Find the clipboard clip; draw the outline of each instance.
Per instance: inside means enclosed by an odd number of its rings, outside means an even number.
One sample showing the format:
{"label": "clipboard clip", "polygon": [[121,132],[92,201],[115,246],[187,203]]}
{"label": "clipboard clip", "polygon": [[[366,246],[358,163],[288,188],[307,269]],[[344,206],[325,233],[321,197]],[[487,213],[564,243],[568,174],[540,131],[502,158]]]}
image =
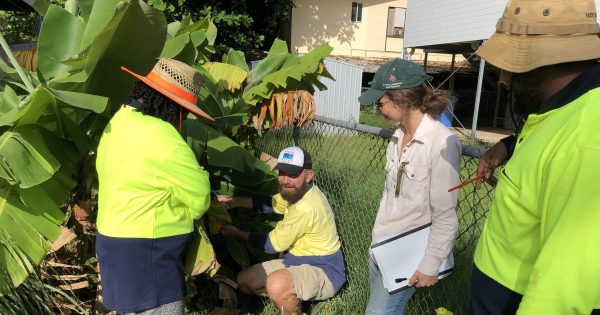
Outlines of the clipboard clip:
{"label": "clipboard clip", "polygon": [[400,283],[404,281],[408,280],[408,278],[396,278],[395,281],[395,283]]}

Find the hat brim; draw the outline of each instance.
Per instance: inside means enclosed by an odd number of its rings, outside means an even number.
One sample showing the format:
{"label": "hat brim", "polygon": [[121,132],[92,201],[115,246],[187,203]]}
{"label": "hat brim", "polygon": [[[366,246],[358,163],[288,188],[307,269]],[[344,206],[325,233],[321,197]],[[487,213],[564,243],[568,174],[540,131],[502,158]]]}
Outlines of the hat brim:
{"label": "hat brim", "polygon": [[539,35],[534,36],[512,35],[504,33],[495,33],[475,53],[496,67],[514,73],[523,73],[544,66],[569,62],[600,59],[600,39],[596,34],[551,36]]}
{"label": "hat brim", "polygon": [[300,173],[305,169],[302,167],[285,163],[278,163],[275,167],[276,170],[282,171],[288,174],[295,175]]}
{"label": "hat brim", "polygon": [[372,105],[382,97],[383,97],[386,92],[385,90],[379,90],[374,88],[370,88],[364,92],[360,95],[358,99],[360,104],[365,105]]}
{"label": "hat brim", "polygon": [[194,104],[178,96],[143,76],[137,74],[123,66],[121,66],[121,70],[125,71],[144,83],[163,95],[167,97],[183,107],[187,109],[193,113],[211,121],[215,121],[215,119],[213,118]]}

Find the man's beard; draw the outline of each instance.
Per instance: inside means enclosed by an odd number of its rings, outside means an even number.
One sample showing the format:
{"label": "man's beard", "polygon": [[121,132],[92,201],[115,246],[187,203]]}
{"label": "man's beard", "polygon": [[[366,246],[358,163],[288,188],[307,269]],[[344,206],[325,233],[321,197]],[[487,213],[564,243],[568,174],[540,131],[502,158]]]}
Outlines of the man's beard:
{"label": "man's beard", "polygon": [[[300,200],[304,196],[308,189],[308,183],[302,183],[302,185],[298,188],[292,188],[290,192],[290,190],[284,191],[283,187],[281,184],[279,188],[282,198],[292,204],[295,203]],[[285,187],[288,188],[290,187]]]}
{"label": "man's beard", "polygon": [[524,75],[514,75],[512,80],[512,107],[516,115],[517,114],[525,117],[528,115],[539,111],[542,105],[542,98],[539,91],[540,83],[539,77],[536,75]]}

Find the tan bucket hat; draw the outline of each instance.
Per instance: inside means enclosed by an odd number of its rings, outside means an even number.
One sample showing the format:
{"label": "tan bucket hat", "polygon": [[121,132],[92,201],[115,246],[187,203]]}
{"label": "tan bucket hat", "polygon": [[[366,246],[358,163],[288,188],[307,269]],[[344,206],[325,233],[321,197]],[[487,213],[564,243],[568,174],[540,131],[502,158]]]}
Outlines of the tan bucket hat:
{"label": "tan bucket hat", "polygon": [[172,59],[160,58],[154,67],[145,77],[137,74],[123,66],[120,68],[125,71],[163,95],[196,114],[208,120],[214,121],[214,119],[196,105],[197,101],[197,97],[202,81],[202,75],[192,67],[182,62]]}
{"label": "tan bucket hat", "polygon": [[514,73],[523,73],[543,66],[562,63],[596,59],[600,59],[600,39],[598,35],[600,28],[597,22],[595,2],[591,0],[510,0],[496,26],[496,32],[475,53],[497,68]]}

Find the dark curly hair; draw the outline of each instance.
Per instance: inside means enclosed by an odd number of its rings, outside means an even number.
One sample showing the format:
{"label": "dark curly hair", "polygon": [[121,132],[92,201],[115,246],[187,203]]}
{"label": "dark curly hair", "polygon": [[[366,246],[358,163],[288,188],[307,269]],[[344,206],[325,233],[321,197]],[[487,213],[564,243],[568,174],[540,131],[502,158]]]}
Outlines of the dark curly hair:
{"label": "dark curly hair", "polygon": [[437,119],[445,109],[451,105],[448,91],[434,90],[424,83],[424,84],[411,88],[404,89],[388,90],[385,94],[396,104],[406,104],[413,108],[417,108],[422,112],[430,115],[432,118]]}
{"label": "dark curly hair", "polygon": [[144,105],[138,110],[145,115],[152,116],[163,120],[172,124],[177,124],[179,121],[181,111],[182,118],[187,116],[188,110],[173,101],[167,97],[161,94],[142,82],[137,80],[133,87],[130,94],[130,98],[137,100]]}

